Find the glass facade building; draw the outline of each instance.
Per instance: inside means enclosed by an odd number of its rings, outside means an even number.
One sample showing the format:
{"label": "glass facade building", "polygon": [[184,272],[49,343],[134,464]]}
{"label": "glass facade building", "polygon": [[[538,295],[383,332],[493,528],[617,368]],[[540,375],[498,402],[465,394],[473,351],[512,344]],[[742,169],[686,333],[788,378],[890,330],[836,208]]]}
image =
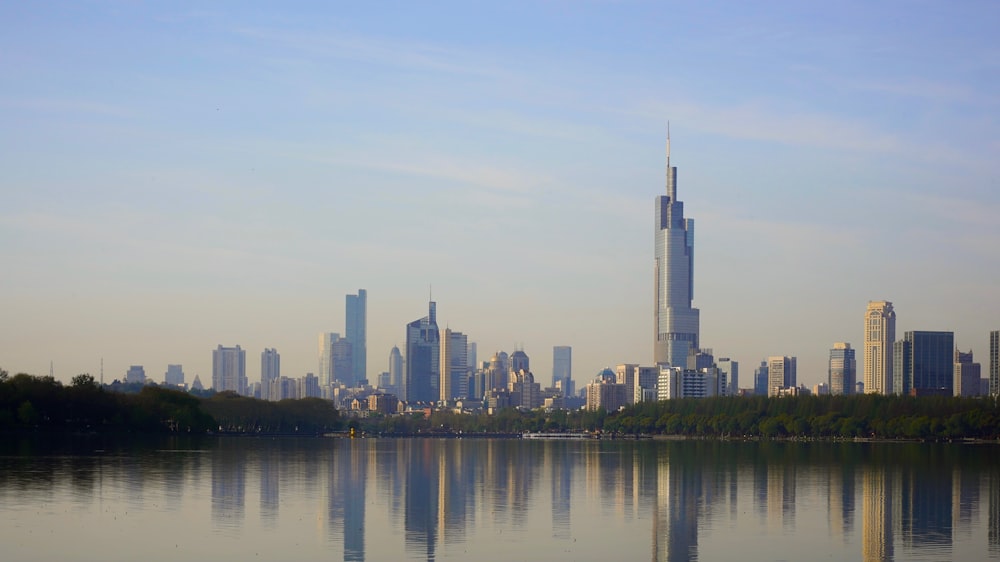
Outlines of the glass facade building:
{"label": "glass facade building", "polygon": [[357,295],[346,294],[346,318],[345,324],[346,330],[345,339],[351,343],[352,356],[351,381],[346,381],[350,387],[356,386],[362,381],[367,379],[367,328],[366,324],[367,310],[367,293],[365,289],[359,289]]}
{"label": "glass facade building", "polygon": [[847,395],[854,394],[856,379],[856,365],[855,350],[851,348],[850,344],[845,342],[837,342],[830,351],[828,375],[829,392],[833,395]]}
{"label": "glass facade building", "polygon": [[693,292],[694,220],[684,218],[683,203],[677,199],[676,180],[677,169],[670,166],[670,141],[668,132],[666,155],[667,159],[666,194],[656,197],[655,238],[655,323],[654,360],[656,364],[685,368],[690,350],[699,348],[699,310],[692,307]]}
{"label": "glass facade building", "polygon": [[407,346],[403,392],[404,400],[408,402],[433,402],[439,399],[440,359],[440,336],[436,320],[436,302],[430,301],[428,315],[407,325]]}
{"label": "glass facade building", "polygon": [[954,391],[954,332],[916,331],[907,331],[903,341],[909,343],[909,348],[903,351],[908,354],[909,362],[902,372],[904,388],[903,393],[919,395],[933,395],[952,396]]}

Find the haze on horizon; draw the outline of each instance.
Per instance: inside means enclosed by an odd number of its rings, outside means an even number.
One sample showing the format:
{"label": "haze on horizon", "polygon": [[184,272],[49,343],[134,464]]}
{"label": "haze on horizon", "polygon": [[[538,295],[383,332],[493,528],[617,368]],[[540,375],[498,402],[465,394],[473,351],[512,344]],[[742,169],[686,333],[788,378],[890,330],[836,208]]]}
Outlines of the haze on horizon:
{"label": "haze on horizon", "polygon": [[898,314],[897,330],[953,330],[960,349],[971,349],[987,371],[987,331],[1000,328],[1000,126],[1000,44],[994,32],[1000,9],[995,2],[772,3],[518,2],[495,6],[450,2],[282,6],[253,2],[143,4],[109,1],[0,4],[0,368],[47,375],[51,361],[62,382],[81,372],[122,379],[129,365],[141,363],[157,382],[170,362],[210,384],[212,348],[240,344],[247,352],[247,377],[258,381],[260,351],[277,347],[286,377],[317,371],[317,333],[344,331],[344,294],[368,289],[368,375],[386,370],[390,348],[404,343],[404,324],[425,315],[431,285],[440,325],[467,333],[485,360],[495,351],[524,347],[539,382],[550,381],[552,345],[571,345],[578,385],[607,365],[653,362],[653,199],[664,191],[666,122],[669,118],[679,197],[696,223],[694,305],[701,310],[701,345],[741,362],[741,386],[748,387],[754,366],[767,355],[797,355],[801,384],[826,380],[828,350],[836,340],[862,347],[862,318],[868,300],[891,300]]}

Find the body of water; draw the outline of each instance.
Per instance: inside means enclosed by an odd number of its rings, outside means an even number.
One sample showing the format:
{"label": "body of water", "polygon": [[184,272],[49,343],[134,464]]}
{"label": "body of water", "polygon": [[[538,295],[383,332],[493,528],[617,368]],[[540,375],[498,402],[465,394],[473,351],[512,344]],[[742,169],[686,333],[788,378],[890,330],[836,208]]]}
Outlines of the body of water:
{"label": "body of water", "polygon": [[0,557],[4,560],[393,560],[416,559],[541,560],[1000,560],[1000,446],[978,444],[721,442],[717,441],[537,441],[510,439],[414,439],[170,438],[128,441],[79,438],[53,443],[37,438],[10,438],[0,449]]}

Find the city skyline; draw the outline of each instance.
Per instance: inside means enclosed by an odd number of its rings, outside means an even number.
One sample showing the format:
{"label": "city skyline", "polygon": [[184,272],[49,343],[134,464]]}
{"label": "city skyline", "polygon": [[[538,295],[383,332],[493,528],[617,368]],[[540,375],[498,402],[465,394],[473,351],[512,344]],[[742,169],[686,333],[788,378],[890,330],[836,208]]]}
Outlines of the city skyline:
{"label": "city skyline", "polygon": [[749,6],[554,4],[317,7],[293,9],[219,2],[208,11],[186,5],[0,5],[0,68],[5,87],[0,100],[0,249],[5,271],[0,286],[0,367],[12,373],[54,374],[64,383],[83,371],[112,381],[139,363],[154,380],[171,364],[182,365],[187,380],[211,381],[213,347],[238,344],[254,358],[264,349],[279,350],[284,376],[299,377],[316,369],[316,333],[343,332],[344,296],[362,286],[371,294],[367,306],[368,377],[383,371],[392,345],[405,347],[405,324],[424,313],[427,285],[433,285],[442,325],[460,328],[485,356],[524,347],[540,380],[548,378],[553,345],[573,346],[574,380],[582,385],[602,369],[622,363],[651,364],[649,200],[663,189],[663,143],[669,118],[685,203],[698,219],[697,299],[702,345],[750,366],[771,355],[796,356],[800,384],[825,381],[831,341],[863,349],[861,313],[867,301],[889,299],[898,314],[897,331],[953,331],[957,346],[989,358],[988,333],[998,328],[1000,263],[998,112],[994,4],[928,5]]}

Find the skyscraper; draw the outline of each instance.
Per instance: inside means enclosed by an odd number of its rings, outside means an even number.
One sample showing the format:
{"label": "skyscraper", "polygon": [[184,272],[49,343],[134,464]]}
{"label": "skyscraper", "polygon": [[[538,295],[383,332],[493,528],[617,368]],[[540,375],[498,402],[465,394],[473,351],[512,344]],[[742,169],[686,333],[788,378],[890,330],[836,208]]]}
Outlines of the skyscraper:
{"label": "skyscraper", "polygon": [[245,372],[245,351],[238,345],[234,347],[226,347],[219,345],[213,352],[213,388],[216,392],[233,391],[241,395],[247,395],[247,378]]}
{"label": "skyscraper", "polygon": [[979,391],[981,374],[981,364],[974,362],[972,350],[966,353],[955,349],[954,377],[953,387],[955,396],[970,397],[979,395]]}
{"label": "skyscraper", "polygon": [[952,396],[954,391],[954,332],[907,331],[904,336],[904,340],[908,345],[909,364],[903,374],[906,392],[917,395],[929,395]]}
{"label": "skyscraper", "polygon": [[394,346],[391,351],[389,357],[389,365],[388,369],[389,377],[389,383],[395,394],[399,395],[403,386],[404,368],[404,360],[398,346]]}
{"label": "skyscraper", "polygon": [[768,381],[767,396],[774,396],[778,395],[777,389],[790,388],[797,386],[797,362],[796,357],[778,356],[773,356],[767,358],[768,376]]}
{"label": "skyscraper", "polygon": [[353,358],[353,345],[345,338],[341,338],[338,333],[320,333],[319,338],[319,384],[325,387],[336,381],[349,386],[356,386],[353,374],[354,365]]}
{"label": "skyscraper", "polygon": [[351,343],[352,359],[351,380],[343,382],[349,382],[349,386],[356,386],[362,381],[367,379],[367,347],[366,343],[367,337],[367,293],[365,289],[359,289],[357,295],[346,294],[346,332],[345,339]]}
{"label": "skyscraper", "polygon": [[683,203],[677,199],[676,179],[677,169],[670,166],[670,139],[668,130],[666,152],[667,167],[666,184],[667,194],[656,198],[655,259],[655,302],[654,319],[655,325],[654,360],[657,364],[686,367],[689,350],[699,348],[699,309],[692,308],[693,290],[694,220],[684,218]]}
{"label": "skyscraper", "polygon": [[516,350],[510,355],[509,359],[510,373],[515,374],[521,371],[530,372],[530,360],[526,353],[522,350]]}
{"label": "skyscraper", "polygon": [[990,343],[989,383],[989,391],[991,396],[996,396],[1000,395],[1000,331],[991,331],[989,339]]}
{"label": "skyscraper", "polygon": [[405,402],[433,402],[439,398],[440,353],[440,338],[436,320],[436,303],[430,300],[428,315],[407,325],[407,347],[403,393]]}
{"label": "skyscraper", "polygon": [[467,379],[467,359],[468,347],[467,336],[460,332],[455,332],[447,328],[440,333],[441,346],[440,361],[440,373],[439,400],[445,401],[468,396]]}
{"label": "skyscraper", "polygon": [[165,373],[164,381],[166,386],[183,386],[185,383],[185,379],[182,367],[182,365],[174,364],[169,364]]}
{"label": "skyscraper", "polygon": [[[553,346],[553,364],[552,387],[556,387],[558,381],[566,381],[571,380],[572,366],[572,348],[569,346]],[[567,383],[563,382],[562,386],[563,390],[567,388]]]}
{"label": "skyscraper", "polygon": [[864,362],[864,393],[889,394],[893,392],[893,365],[893,345],[895,341],[895,324],[896,316],[891,302],[885,301],[869,301],[865,315]]}
{"label": "skyscraper", "polygon": [[261,400],[276,400],[277,388],[274,382],[280,379],[280,355],[274,348],[266,349],[261,354],[260,396]]}
{"label": "skyscraper", "polygon": [[845,342],[836,342],[830,351],[828,371],[828,382],[830,395],[849,395],[854,394],[856,378],[856,365],[855,350],[851,348],[850,344]]}

